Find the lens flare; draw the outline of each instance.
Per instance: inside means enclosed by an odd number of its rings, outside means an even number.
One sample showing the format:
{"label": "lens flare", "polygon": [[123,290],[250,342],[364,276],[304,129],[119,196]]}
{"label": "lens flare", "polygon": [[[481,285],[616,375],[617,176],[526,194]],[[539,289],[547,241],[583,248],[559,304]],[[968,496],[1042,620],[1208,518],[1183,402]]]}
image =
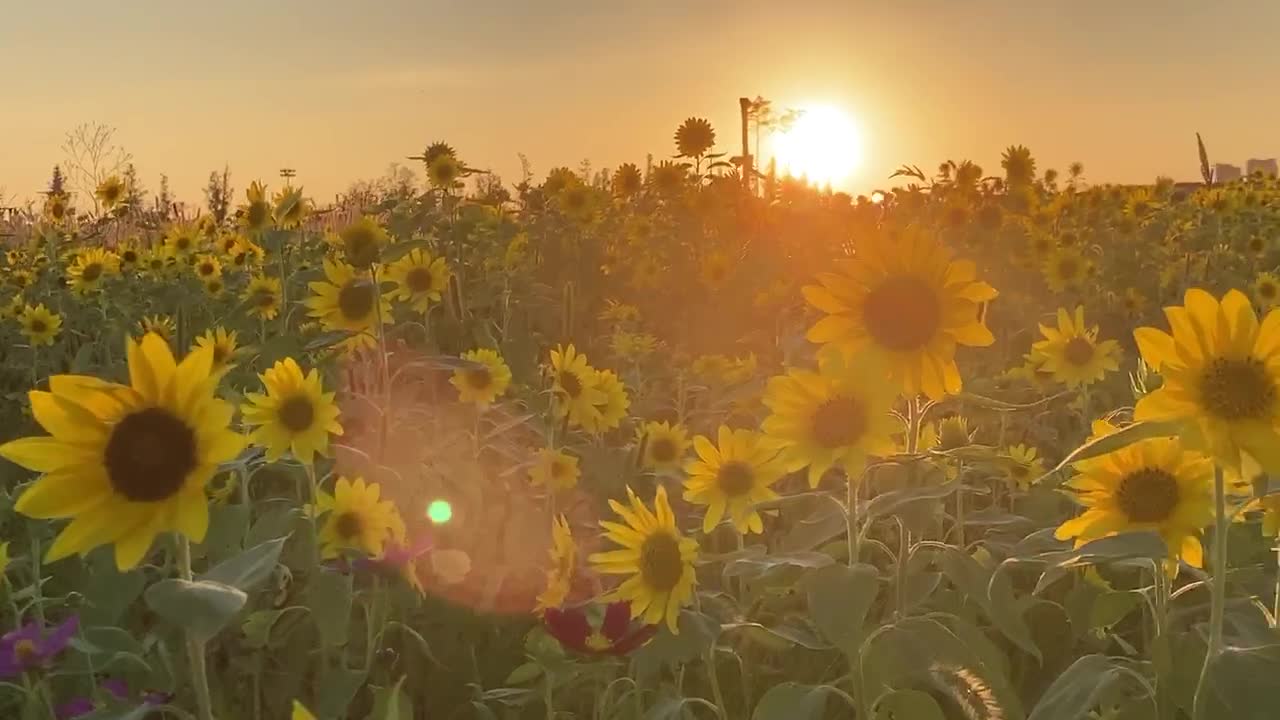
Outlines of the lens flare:
{"label": "lens flare", "polygon": [[434,524],[444,524],[449,522],[453,513],[451,504],[447,501],[442,499],[435,499],[428,505],[426,513],[429,520]]}

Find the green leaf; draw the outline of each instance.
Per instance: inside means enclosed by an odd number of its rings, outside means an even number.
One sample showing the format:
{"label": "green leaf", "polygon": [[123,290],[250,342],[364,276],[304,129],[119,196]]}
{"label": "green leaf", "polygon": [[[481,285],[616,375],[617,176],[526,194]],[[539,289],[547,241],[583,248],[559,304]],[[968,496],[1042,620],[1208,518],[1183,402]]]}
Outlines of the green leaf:
{"label": "green leaf", "polygon": [[1081,567],[1114,562],[1126,562],[1140,560],[1146,563],[1163,561],[1168,555],[1167,546],[1159,534],[1148,531],[1123,533],[1091,541],[1078,548],[1039,554],[1035,559],[1051,565],[1038,581],[1032,594],[1038,594],[1070,570]]}
{"label": "green leaf", "polygon": [[367,720],[413,720],[414,716],[412,700],[402,688],[405,679],[403,675],[392,688],[378,688],[374,690],[374,707]]}
{"label": "green leaf", "polygon": [[878,572],[874,566],[858,564],[853,566],[833,565],[811,572],[803,582],[807,595],[809,611],[814,623],[829,642],[847,650],[856,645],[861,635],[866,617],[879,592]]}
{"label": "green leaf", "polygon": [[727,558],[723,571],[725,577],[744,577],[752,579],[769,574],[773,571],[785,567],[818,568],[833,564],[833,560],[830,555],[817,552],[798,551],[786,553],[765,554],[762,548],[750,548]]}
{"label": "green leaf", "polygon": [[1111,658],[1100,655],[1087,655],[1075,661],[1043,694],[1027,720],[1083,720],[1092,716],[1092,711],[1100,698],[1123,674]]}
{"label": "green leaf", "polygon": [[948,497],[959,487],[958,479],[938,484],[928,484],[880,494],[866,503],[861,513],[866,523],[879,518],[902,513],[908,506],[935,501]]}
{"label": "green leaf", "polygon": [[322,571],[313,576],[307,591],[307,605],[310,609],[318,627],[323,642],[328,646],[343,645],[348,638],[352,605],[352,577],[333,572]]}
{"label": "green leaf", "polygon": [[75,355],[70,364],[70,373],[75,374],[83,374],[90,370],[94,367],[93,355],[95,344],[91,343],[87,343],[79,347]]}
{"label": "green leaf", "polygon": [[674,668],[702,657],[711,649],[721,630],[719,623],[710,616],[690,610],[682,610],[678,622],[679,634],[673,634],[663,624],[652,640],[641,647],[632,655],[635,665],[636,674],[642,679],[653,678],[664,667]]}
{"label": "green leaf", "polygon": [[331,331],[323,333],[307,342],[303,348],[304,351],[309,353],[330,348],[357,334],[350,331],[341,330],[339,331]]}
{"label": "green leaf", "polygon": [[146,584],[146,576],[137,569],[122,574],[116,569],[112,555],[108,552],[100,552],[95,554],[106,558],[106,562],[101,563],[93,562],[89,563],[93,568],[87,582],[82,589],[85,599],[85,606],[81,609],[82,621],[85,625],[118,626],[125,612],[138,598],[142,593]]}
{"label": "green leaf", "polygon": [[276,565],[287,537],[281,537],[250,548],[236,556],[217,565],[200,576],[199,580],[221,583],[245,591],[251,590],[268,578]]}
{"label": "green leaf", "polygon": [[874,711],[874,720],[946,720],[942,710],[934,699],[926,693],[915,690],[897,690],[882,696],[877,700]]}
{"label": "green leaf", "polygon": [[544,670],[538,663],[526,662],[513,669],[508,675],[503,684],[510,686],[524,685],[542,676]]}
{"label": "green leaf", "polygon": [[786,625],[768,626],[753,622],[728,623],[722,626],[723,631],[738,631],[754,642],[776,651],[798,646],[813,650],[830,650],[830,645],[824,642],[810,631],[804,628]]}
{"label": "green leaf", "polygon": [[1011,403],[997,399],[966,392],[954,396],[959,403],[976,406],[980,408],[1002,412],[1009,412],[1035,409],[1046,405],[1053,400],[1066,394],[1065,392],[1045,397],[1030,403],[1021,404]]}
{"label": "green leaf", "polygon": [[1111,591],[1103,593],[1096,598],[1090,616],[1090,627],[1096,629],[1109,628],[1124,619],[1132,611],[1142,603],[1142,593],[1135,591]]}
{"label": "green leaf", "polygon": [[1054,486],[1060,484],[1065,470],[1075,463],[1111,453],[1139,441],[1151,438],[1178,435],[1179,424],[1170,422],[1136,422],[1117,431],[1094,439],[1080,446],[1070,453],[1054,468],[1033,482],[1036,485],[1057,476]]}
{"label": "green leaf", "polygon": [[319,680],[319,689],[314,710],[318,718],[347,718],[349,705],[366,681],[366,672],[339,667],[328,669]]}
{"label": "green leaf", "polygon": [[210,561],[219,561],[232,555],[241,549],[241,544],[249,526],[250,516],[250,507],[242,504],[224,504],[211,506],[209,527],[204,540],[198,547]]}
{"label": "green leaf", "polygon": [[792,682],[785,682],[772,687],[761,697],[752,714],[752,720],[822,720],[830,716],[826,712],[829,697],[835,693],[834,689],[826,685],[814,686],[804,685]]}
{"label": "green leaf", "polygon": [[207,580],[191,581],[171,578],[159,581],[147,589],[144,596],[149,607],[167,621],[188,631],[194,639],[203,641],[211,638],[235,616],[248,600],[246,594],[237,588],[224,584]]}

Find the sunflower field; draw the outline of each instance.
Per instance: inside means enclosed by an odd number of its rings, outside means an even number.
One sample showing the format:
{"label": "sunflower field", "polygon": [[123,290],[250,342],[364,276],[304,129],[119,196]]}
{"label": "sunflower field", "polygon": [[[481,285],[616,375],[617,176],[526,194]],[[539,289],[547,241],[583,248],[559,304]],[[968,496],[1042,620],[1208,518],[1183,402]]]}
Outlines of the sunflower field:
{"label": "sunflower field", "polygon": [[89,198],[58,191],[3,222],[0,458],[0,717],[20,719],[723,720],[1275,720],[1280,710],[1280,432],[1280,181],[1258,175],[1223,184],[1086,185],[1080,172],[1039,171],[1027,148],[1009,147],[997,177],[968,162],[899,170],[899,186],[858,198],[768,174],[747,174],[716,151],[711,124],[694,117],[679,129],[674,158],[590,174],[560,168],[510,187],[488,180],[442,142],[421,153],[428,183],[317,206],[298,187],[252,184],[230,213],[138,209],[123,178],[108,177]]}

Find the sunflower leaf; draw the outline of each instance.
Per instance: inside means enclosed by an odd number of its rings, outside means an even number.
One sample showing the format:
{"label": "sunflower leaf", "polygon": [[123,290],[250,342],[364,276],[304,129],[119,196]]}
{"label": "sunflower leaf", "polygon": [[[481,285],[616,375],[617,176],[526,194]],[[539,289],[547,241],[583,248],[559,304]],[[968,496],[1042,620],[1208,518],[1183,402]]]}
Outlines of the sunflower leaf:
{"label": "sunflower leaf", "polygon": [[259,544],[215,566],[200,576],[197,580],[221,583],[246,592],[254,588],[268,577],[277,564],[281,552],[288,535]]}
{"label": "sunflower leaf", "polygon": [[895,690],[877,699],[873,716],[875,720],[894,720],[898,718],[910,718],[914,720],[945,720],[945,716],[935,700],[927,693],[916,690]]}
{"label": "sunflower leaf", "polygon": [[1052,480],[1054,485],[1061,484],[1061,477],[1066,469],[1075,463],[1105,455],[1119,450],[1141,440],[1158,437],[1165,437],[1177,434],[1178,424],[1170,422],[1144,422],[1140,421],[1127,426],[1115,432],[1090,440],[1070,453],[1054,468],[1033,482],[1037,484]]}
{"label": "sunflower leaf", "polygon": [[207,580],[193,581],[170,578],[157,582],[146,590],[144,597],[149,607],[167,621],[185,629],[193,638],[202,641],[212,638],[237,614],[247,601],[247,595],[241,590],[226,584]]}
{"label": "sunflower leaf", "polygon": [[752,720],[819,720],[831,716],[827,714],[827,707],[831,696],[844,695],[839,691],[827,685],[812,686],[789,682],[785,682],[774,686],[761,697],[752,714]]}

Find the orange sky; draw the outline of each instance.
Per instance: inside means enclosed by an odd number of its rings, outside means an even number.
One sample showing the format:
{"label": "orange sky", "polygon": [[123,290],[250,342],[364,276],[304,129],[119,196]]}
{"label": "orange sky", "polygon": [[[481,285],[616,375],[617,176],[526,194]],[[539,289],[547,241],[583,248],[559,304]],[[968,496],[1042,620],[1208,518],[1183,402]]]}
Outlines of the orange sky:
{"label": "orange sky", "polygon": [[277,182],[276,169],[291,165],[308,191],[320,200],[441,138],[454,145],[467,163],[518,181],[520,151],[528,156],[539,176],[555,165],[575,166],[586,157],[598,168],[672,152],[671,133],[686,116],[704,116],[716,126],[723,147],[734,140],[738,96],[763,94],[781,107],[817,102],[839,106],[855,117],[866,141],[864,165],[848,184],[854,190],[872,189],[904,161],[930,169],[943,159],[972,159],[995,173],[1001,149],[1014,142],[1030,146],[1043,168],[1083,160],[1089,181],[1141,182],[1162,174],[1193,180],[1198,174],[1193,132],[1202,132],[1215,162],[1280,155],[1273,128],[1280,101],[1270,89],[1280,68],[1272,31],[1280,22],[1280,4],[1251,2],[1006,2],[1002,0],[869,2],[652,2],[625,8],[622,3],[377,1],[365,4],[324,0],[92,3],[82,0],[42,3],[8,0],[0,30],[0,65],[8,74],[0,103],[0,184],[10,196],[28,197],[43,189],[66,131],[84,120],[113,124],[150,191],[164,172],[181,198],[197,201],[209,171],[228,163],[239,192],[254,178]]}

